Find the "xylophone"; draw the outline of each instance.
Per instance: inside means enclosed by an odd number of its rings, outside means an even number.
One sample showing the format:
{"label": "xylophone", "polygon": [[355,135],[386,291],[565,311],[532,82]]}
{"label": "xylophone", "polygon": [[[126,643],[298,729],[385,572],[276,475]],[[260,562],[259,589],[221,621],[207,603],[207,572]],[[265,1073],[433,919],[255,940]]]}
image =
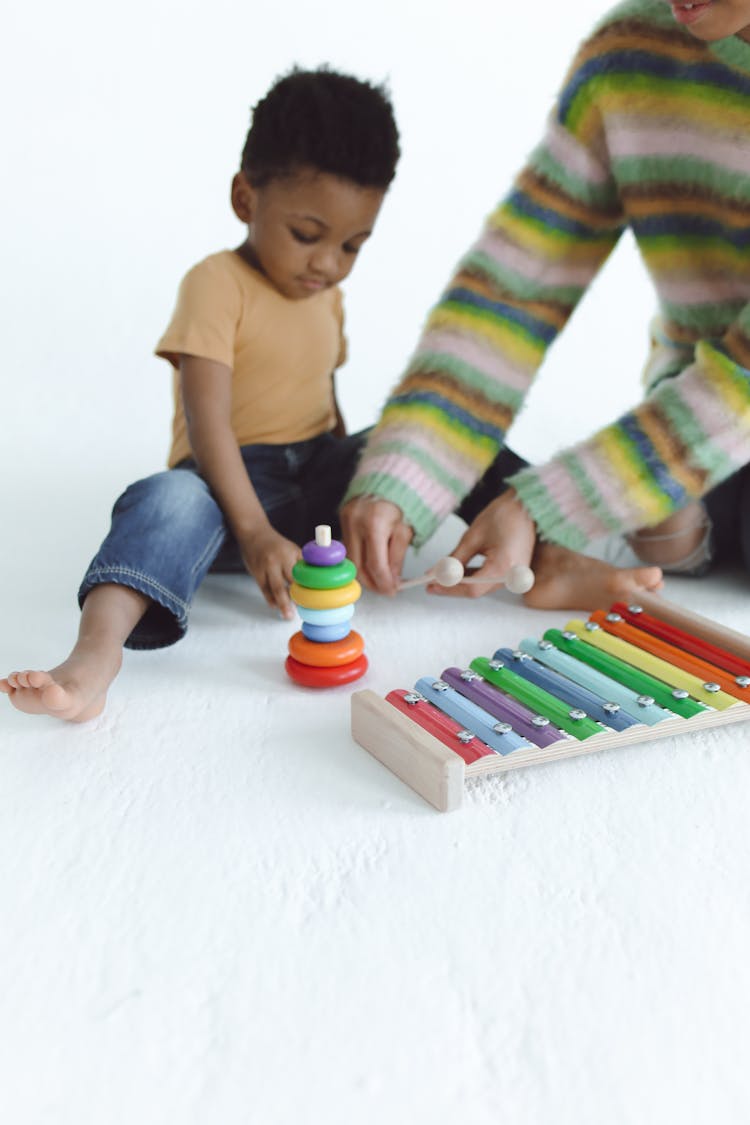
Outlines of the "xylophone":
{"label": "xylophone", "polygon": [[490,657],[475,658],[468,669],[446,668],[438,680],[428,676],[418,680],[414,690],[396,689],[383,699],[371,691],[358,691],[352,695],[352,737],[440,811],[452,811],[461,805],[465,778],[498,772],[750,719],[750,638],[656,596],[643,594],[638,605],[614,604],[609,611],[596,611],[587,621],[573,620],[562,630],[548,629],[542,638],[523,640],[515,649],[500,648]]}

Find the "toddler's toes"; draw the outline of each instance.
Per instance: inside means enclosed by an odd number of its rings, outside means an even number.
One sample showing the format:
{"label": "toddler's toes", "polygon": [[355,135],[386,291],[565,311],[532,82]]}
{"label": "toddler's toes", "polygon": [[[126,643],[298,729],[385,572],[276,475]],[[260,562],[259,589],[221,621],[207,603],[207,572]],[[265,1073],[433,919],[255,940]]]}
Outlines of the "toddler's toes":
{"label": "toddler's toes", "polygon": [[37,689],[45,687],[53,682],[52,678],[48,672],[34,670],[25,673],[29,687]]}

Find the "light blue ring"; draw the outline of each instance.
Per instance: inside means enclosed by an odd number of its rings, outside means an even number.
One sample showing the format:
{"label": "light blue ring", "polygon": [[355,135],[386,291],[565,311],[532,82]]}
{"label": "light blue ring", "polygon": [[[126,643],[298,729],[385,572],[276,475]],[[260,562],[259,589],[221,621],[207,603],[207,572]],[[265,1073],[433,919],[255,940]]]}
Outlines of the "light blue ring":
{"label": "light blue ring", "polygon": [[302,621],[315,625],[330,625],[347,621],[354,615],[354,602],[341,607],[324,609],[314,609],[297,606],[297,612]]}

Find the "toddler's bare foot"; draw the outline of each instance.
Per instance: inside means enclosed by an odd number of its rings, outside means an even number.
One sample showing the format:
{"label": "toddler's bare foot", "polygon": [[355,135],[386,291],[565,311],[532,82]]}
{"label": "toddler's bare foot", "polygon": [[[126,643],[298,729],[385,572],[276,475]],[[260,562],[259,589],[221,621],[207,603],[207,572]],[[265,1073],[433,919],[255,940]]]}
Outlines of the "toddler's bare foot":
{"label": "toddler's bare foot", "polygon": [[122,646],[146,610],[150,599],[137,591],[116,584],[104,583],[94,588],[88,595],[84,603],[76,644],[67,659],[49,671],[31,670],[11,673],[6,679],[0,679],[0,691],[8,695],[12,705],[23,713],[48,715],[74,722],[84,722],[100,714],[104,708],[107,690],[119,671],[122,663]]}
{"label": "toddler's bare foot", "polygon": [[6,679],[0,679],[0,691],[8,695],[12,705],[21,711],[30,714],[43,714],[75,722],[84,722],[100,714],[104,708],[107,690],[120,668],[122,656],[117,652],[105,657],[102,653],[89,657],[72,656],[51,671],[31,670],[11,673]]}
{"label": "toddler's bare foot", "polygon": [[633,600],[642,592],[656,593],[662,586],[662,571],[657,567],[617,568],[598,560],[575,553],[555,544],[539,543],[534,556],[535,585],[522,599],[530,607],[544,609],[571,609],[590,610],[606,608],[613,602]]}

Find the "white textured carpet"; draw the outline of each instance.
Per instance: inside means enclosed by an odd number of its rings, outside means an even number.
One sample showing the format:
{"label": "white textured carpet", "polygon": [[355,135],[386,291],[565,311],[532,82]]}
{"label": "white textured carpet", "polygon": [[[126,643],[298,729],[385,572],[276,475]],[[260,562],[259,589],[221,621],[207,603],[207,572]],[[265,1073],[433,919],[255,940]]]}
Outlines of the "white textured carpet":
{"label": "white textured carpet", "polygon": [[[0,982],[4,1076],[0,1098],[14,1122],[126,1123],[467,1122],[742,1122],[750,1109],[745,1076],[749,928],[747,799],[749,726],[604,753],[472,783],[461,812],[440,816],[348,738],[348,689],[316,694],[290,685],[282,669],[289,626],[270,619],[249,581],[210,578],[196,605],[188,640],[169,652],[128,655],[105,716],[77,729],[1,711]],[[380,694],[564,620],[565,615],[534,614],[501,595],[472,604],[432,600],[417,590],[393,603],[365,596],[355,619],[366,640],[373,669],[364,682]],[[5,616],[1,659],[38,648],[39,631],[18,608],[30,600],[60,642],[75,613],[52,608],[57,589],[37,588],[37,575],[17,572]],[[671,583],[671,596],[719,620],[750,629],[745,585],[729,580]]]}
{"label": "white textured carpet", "polygon": [[[348,689],[317,696],[291,686],[282,670],[289,627],[269,616],[249,580],[211,579],[197,601],[187,641],[166,653],[129,654],[104,717],[80,729],[19,716],[0,698],[0,1122],[11,1125],[746,1125],[750,925],[748,799],[750,726],[586,757],[475,784],[459,814],[437,815],[348,738]],[[243,237],[226,201],[252,104],[291,63],[333,65],[392,84],[405,155],[376,231],[345,289],[351,359],[337,383],[350,427],[369,425],[409,354],[426,310],[537,137],[576,42],[603,10],[601,0],[509,6],[486,0],[382,1],[375,10],[343,0],[257,5],[133,0],[125,12],[83,0],[67,6],[41,0],[15,9],[3,29],[2,291],[4,357],[0,366],[0,669],[52,664],[64,655],[76,627],[75,589],[124,484],[163,465],[169,422],[168,372],[149,353],[169,317],[179,277],[199,258]],[[513,438],[520,452],[536,458],[591,431],[637,399],[653,297],[627,239],[551,354]],[[381,693],[565,618],[533,614],[499,596],[472,604],[428,600],[419,589],[393,603],[365,597],[356,618],[373,666],[366,685]],[[671,597],[749,633],[747,580],[670,583]]]}

